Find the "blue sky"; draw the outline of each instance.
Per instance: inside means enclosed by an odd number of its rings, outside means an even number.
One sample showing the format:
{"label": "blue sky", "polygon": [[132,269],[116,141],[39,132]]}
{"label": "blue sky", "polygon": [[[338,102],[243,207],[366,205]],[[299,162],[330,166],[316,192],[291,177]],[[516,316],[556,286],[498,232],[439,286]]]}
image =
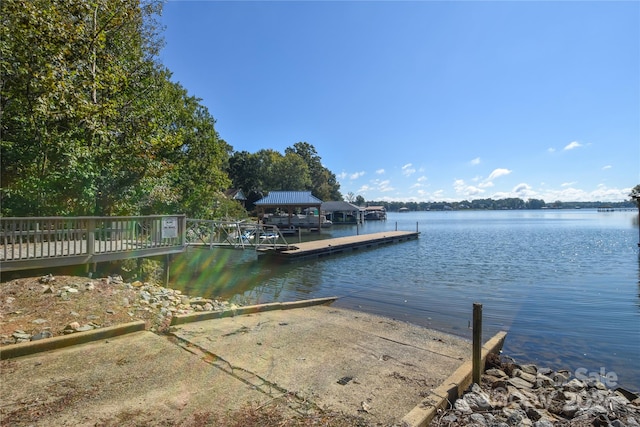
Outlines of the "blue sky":
{"label": "blue sky", "polygon": [[160,59],[192,96],[199,97],[215,118],[218,132],[236,151],[254,152],[267,147],[281,152],[301,140],[314,145],[325,167],[337,175],[343,196],[350,192],[375,201],[448,201],[512,197],[570,201],[626,201],[631,188],[640,183],[640,1],[401,1],[167,1],[163,15],[165,46]]}

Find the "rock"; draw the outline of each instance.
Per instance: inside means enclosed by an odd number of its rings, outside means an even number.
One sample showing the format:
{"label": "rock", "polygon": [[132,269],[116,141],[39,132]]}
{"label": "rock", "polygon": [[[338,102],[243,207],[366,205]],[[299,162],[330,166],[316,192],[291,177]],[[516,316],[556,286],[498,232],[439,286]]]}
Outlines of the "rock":
{"label": "rock", "polygon": [[477,384],[473,384],[471,392],[464,395],[463,398],[467,403],[472,411],[483,411],[491,409],[491,405],[489,401],[489,397]]}
{"label": "rock", "polygon": [[465,399],[459,399],[455,401],[454,407],[456,411],[460,411],[463,414],[469,414],[473,413],[473,411],[468,403]]}
{"label": "rock", "polygon": [[49,322],[45,319],[39,318],[40,319],[36,319],[31,322],[37,324],[39,325],[42,324]]}
{"label": "rock", "polygon": [[531,383],[519,377],[513,377],[515,378],[511,378],[506,382],[511,385],[517,388],[531,388],[533,387],[533,383]]}
{"label": "rock", "polygon": [[456,415],[454,414],[448,414],[442,418],[442,421],[446,423],[449,425],[457,422],[458,419]]}
{"label": "rock", "polygon": [[554,380],[546,375],[538,373],[536,377],[536,379],[535,384],[537,388],[542,388],[551,387],[555,384]]}
{"label": "rock", "polygon": [[496,368],[493,368],[486,371],[485,370],[485,374],[488,375],[498,378],[508,378],[508,377],[505,372],[501,370]]}
{"label": "rock", "polygon": [[27,341],[31,340],[31,334],[29,334],[23,331],[15,331],[12,335],[12,337],[16,339],[17,342]]}
{"label": "rock", "polygon": [[51,331],[45,330],[46,331],[42,331],[36,334],[31,337],[31,341],[34,341],[49,338],[53,337],[53,333]]}
{"label": "rock", "polygon": [[570,372],[566,371],[562,370],[564,371],[558,371],[556,372],[551,376],[556,384],[561,384],[567,382],[571,376]]}
{"label": "rock", "polygon": [[91,291],[95,289],[95,284],[94,286],[93,282],[88,282],[86,283],[85,284],[85,290],[87,291]]}
{"label": "rock", "polygon": [[562,408],[560,412],[562,415],[568,418],[573,418],[580,409],[580,407],[576,402],[572,401],[570,402],[565,404]]}
{"label": "rock", "polygon": [[531,364],[520,365],[520,370],[528,374],[536,376],[538,372],[538,368],[535,365]]}
{"label": "rock", "polygon": [[536,427],[552,427],[554,426],[552,422],[548,420],[538,420],[540,421],[536,421],[533,426]]}
{"label": "rock", "polygon": [[72,322],[66,326],[65,329],[77,330],[80,326],[81,325],[77,322]]}
{"label": "rock", "polygon": [[39,280],[40,283],[48,283],[52,282],[56,280],[54,276],[51,274],[47,274],[49,275],[42,276]]}
{"label": "rock", "polygon": [[525,425],[524,420],[529,421],[525,413],[521,409],[511,410],[507,410],[505,409],[507,417],[507,424],[511,426],[516,426]]}
{"label": "rock", "polygon": [[519,369],[515,369],[513,373],[514,377],[520,378],[526,381],[532,385],[536,383],[537,378],[535,374],[528,373]]}
{"label": "rock", "polygon": [[627,417],[625,421],[626,421],[626,423],[627,427],[640,427],[640,423],[633,417]]}
{"label": "rock", "polygon": [[469,416],[469,420],[476,424],[476,425],[485,426],[487,425],[487,421],[483,415],[476,413],[474,413]]}
{"label": "rock", "polygon": [[94,326],[93,326],[89,324],[85,324],[75,329],[76,332],[82,332],[89,331],[94,329]]}
{"label": "rock", "polygon": [[536,421],[540,420],[542,418],[542,414],[540,410],[534,407],[528,407],[525,411],[526,414],[529,419],[535,422]]}
{"label": "rock", "polygon": [[583,382],[577,379],[573,379],[567,383],[564,384],[563,389],[566,390],[570,391],[575,392],[583,390],[586,386],[587,385]]}
{"label": "rock", "polygon": [[593,420],[591,424],[595,427],[607,427],[610,425],[608,420],[606,416],[600,415]]}

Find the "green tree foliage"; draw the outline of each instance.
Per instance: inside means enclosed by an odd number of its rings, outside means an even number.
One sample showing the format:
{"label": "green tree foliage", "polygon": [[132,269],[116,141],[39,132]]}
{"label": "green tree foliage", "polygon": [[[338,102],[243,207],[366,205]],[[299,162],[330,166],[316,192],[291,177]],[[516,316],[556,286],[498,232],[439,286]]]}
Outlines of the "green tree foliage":
{"label": "green tree foliage", "polygon": [[2,215],[89,215],[184,212],[188,214],[207,215],[212,213],[211,201],[229,185],[226,169],[231,147],[219,137],[214,128],[214,120],[196,98],[189,97],[181,86],[170,81],[171,73],[154,60],[162,43],[156,19],[161,12],[162,2],[154,0],[3,0],[0,4],[2,27],[0,37],[1,106],[2,110],[1,169],[2,189]]}
{"label": "green tree foliage", "polygon": [[272,185],[270,190],[303,190],[308,189],[311,185],[310,171],[307,164],[301,156],[288,151],[285,155],[277,158],[272,167]]}
{"label": "green tree foliage", "polygon": [[334,200],[342,200],[342,195],[340,194],[339,187],[335,174],[322,165],[321,158],[318,154],[314,146],[306,142],[299,142],[285,150],[285,154],[294,153],[301,157],[308,167],[311,183],[303,190],[309,190],[318,198],[325,201]]}
{"label": "green tree foliage", "polygon": [[640,184],[634,187],[629,195],[630,196],[633,203],[640,209]]}

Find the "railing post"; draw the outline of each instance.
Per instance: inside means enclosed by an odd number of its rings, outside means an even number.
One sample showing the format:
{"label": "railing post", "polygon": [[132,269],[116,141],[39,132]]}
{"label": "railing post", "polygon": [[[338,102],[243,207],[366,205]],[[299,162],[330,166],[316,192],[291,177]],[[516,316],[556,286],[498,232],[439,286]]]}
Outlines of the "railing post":
{"label": "railing post", "polygon": [[481,361],[482,335],[482,304],[478,303],[473,303],[473,322],[472,365],[472,372],[473,382],[480,385],[481,376],[483,369]]}
{"label": "railing post", "polygon": [[95,255],[95,244],[96,222],[96,218],[89,218],[87,222],[87,255]]}

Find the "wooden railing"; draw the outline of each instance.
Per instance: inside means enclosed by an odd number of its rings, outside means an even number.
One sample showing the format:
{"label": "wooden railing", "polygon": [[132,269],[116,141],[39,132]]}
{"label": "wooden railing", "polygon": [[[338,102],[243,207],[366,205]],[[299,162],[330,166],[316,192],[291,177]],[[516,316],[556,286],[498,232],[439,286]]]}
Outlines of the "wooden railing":
{"label": "wooden railing", "polygon": [[8,217],[0,218],[0,270],[6,271],[101,262],[127,258],[160,255],[181,252],[185,247],[186,216],[182,215],[153,215],[147,216],[71,217]]}

